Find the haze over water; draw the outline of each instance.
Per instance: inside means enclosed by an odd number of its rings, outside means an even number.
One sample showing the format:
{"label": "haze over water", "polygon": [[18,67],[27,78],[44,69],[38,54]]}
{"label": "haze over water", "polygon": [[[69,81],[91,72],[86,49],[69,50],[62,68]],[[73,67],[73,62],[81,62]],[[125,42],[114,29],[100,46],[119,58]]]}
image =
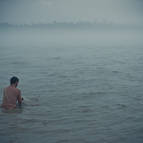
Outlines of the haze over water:
{"label": "haze over water", "polygon": [[[1,89],[9,84],[9,78],[14,75],[18,76],[20,79],[19,87],[25,100],[21,109],[17,109],[13,111],[0,111],[0,139],[2,143],[29,143],[33,142],[38,143],[88,143],[129,143],[133,142],[139,143],[143,142],[142,132],[143,116],[143,95],[142,97],[143,89],[143,44],[142,39],[143,33],[143,29],[121,30],[110,29],[105,30],[89,29],[71,29],[15,28],[0,28],[0,69]],[[2,99],[2,94],[0,95],[0,103]]]}

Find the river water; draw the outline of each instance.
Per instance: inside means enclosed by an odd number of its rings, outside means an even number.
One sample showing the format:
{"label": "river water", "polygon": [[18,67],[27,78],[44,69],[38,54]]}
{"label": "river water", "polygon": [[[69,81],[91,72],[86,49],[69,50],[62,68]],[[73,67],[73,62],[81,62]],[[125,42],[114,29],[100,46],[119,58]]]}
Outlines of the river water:
{"label": "river water", "polygon": [[12,111],[0,110],[0,143],[29,143],[33,142],[38,143],[121,143],[143,143],[143,44],[142,39],[143,35],[143,31],[91,31],[83,30],[79,31],[69,30],[57,30],[5,29],[1,29],[0,38],[0,89],[1,87],[0,103],[2,100],[2,89],[9,84],[9,78],[14,75],[19,77],[20,80],[19,87],[25,100],[24,101],[22,108],[18,108]]}

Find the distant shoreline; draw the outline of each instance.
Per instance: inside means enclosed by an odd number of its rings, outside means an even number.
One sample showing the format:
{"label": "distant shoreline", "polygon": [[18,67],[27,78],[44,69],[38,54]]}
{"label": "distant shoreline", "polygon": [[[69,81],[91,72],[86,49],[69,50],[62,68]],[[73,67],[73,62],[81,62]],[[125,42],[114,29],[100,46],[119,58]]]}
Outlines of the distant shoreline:
{"label": "distant shoreline", "polygon": [[44,28],[49,29],[121,29],[119,30],[124,29],[122,30],[127,29],[131,30],[134,29],[143,29],[143,25],[137,26],[139,25],[133,25],[121,24],[105,23],[91,23],[87,22],[71,23],[61,23],[53,22],[55,23],[41,24],[20,24],[18,25],[6,23],[0,23],[0,28],[33,28],[40,29],[38,28],[46,29]]}

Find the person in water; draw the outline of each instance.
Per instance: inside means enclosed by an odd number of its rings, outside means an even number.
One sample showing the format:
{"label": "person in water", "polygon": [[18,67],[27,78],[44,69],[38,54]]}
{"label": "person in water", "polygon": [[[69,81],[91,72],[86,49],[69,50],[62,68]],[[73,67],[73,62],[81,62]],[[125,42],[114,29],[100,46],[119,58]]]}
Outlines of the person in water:
{"label": "person in water", "polygon": [[2,107],[6,109],[12,109],[16,108],[17,103],[18,101],[18,105],[21,106],[23,98],[21,96],[21,91],[17,88],[19,81],[20,80],[16,77],[12,77],[10,80],[10,85],[8,87],[4,88],[3,92],[3,96]]}

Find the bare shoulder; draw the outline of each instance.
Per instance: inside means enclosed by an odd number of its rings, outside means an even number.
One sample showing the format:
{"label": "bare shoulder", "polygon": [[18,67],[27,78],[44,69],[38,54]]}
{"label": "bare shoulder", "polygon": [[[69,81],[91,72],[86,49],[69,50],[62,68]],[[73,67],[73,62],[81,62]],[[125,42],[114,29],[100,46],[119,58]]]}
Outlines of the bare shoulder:
{"label": "bare shoulder", "polygon": [[21,90],[17,88],[16,89],[17,93],[20,94],[21,94]]}

